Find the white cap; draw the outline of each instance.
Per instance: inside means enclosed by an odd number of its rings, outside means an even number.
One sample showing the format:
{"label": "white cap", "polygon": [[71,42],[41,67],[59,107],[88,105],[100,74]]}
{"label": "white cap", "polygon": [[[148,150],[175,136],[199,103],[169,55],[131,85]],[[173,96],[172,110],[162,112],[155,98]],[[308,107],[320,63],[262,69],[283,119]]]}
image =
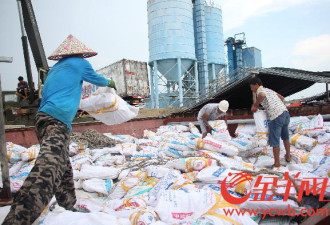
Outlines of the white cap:
{"label": "white cap", "polygon": [[223,112],[227,112],[227,111],[229,107],[229,105],[228,101],[224,100],[223,100],[219,102],[218,108]]}

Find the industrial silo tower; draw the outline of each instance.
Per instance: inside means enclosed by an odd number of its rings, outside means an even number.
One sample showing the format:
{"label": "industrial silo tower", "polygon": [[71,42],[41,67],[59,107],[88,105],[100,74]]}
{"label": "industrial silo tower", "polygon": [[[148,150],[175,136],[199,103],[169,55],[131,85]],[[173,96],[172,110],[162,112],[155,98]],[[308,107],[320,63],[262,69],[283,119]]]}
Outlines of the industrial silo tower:
{"label": "industrial silo tower", "polygon": [[247,47],[246,42],[245,33],[243,32],[244,33],[239,33],[234,35],[234,37],[229,37],[226,41],[228,57],[229,78],[229,82],[232,82],[236,80],[240,77],[240,71],[242,68],[261,67],[262,67],[261,52],[258,48],[254,47]]}
{"label": "industrial silo tower", "polygon": [[210,4],[205,3],[205,19],[206,35],[207,57],[208,68],[209,82],[211,82],[216,79],[220,71],[226,67],[225,53],[224,44],[223,29],[222,16],[222,12],[220,8],[216,7],[210,3]]}
{"label": "industrial silo tower", "polygon": [[[226,66],[225,59],[222,20],[222,14],[220,9],[210,4],[206,4],[204,0],[148,0],[148,18],[149,52],[150,78],[151,99],[155,108],[164,107],[171,105],[176,106],[181,106],[194,103],[203,95],[208,93],[209,82],[216,79],[219,73]],[[164,101],[165,97],[170,100]],[[164,87],[164,91],[159,90]]]}
{"label": "industrial silo tower", "polygon": [[[196,84],[196,80],[193,76],[191,70],[196,61],[194,39],[193,14],[193,5],[191,0],[148,0],[148,24],[149,46],[150,83],[151,95],[151,99],[154,107],[159,109],[159,96],[163,96],[174,99],[171,103],[176,103],[180,106],[183,106],[183,96],[189,92],[188,88],[194,86],[191,82]],[[167,101],[164,106],[168,106],[171,102]],[[184,83],[186,79],[189,84]],[[164,90],[159,89],[164,88]],[[195,92],[197,92],[195,87]]]}

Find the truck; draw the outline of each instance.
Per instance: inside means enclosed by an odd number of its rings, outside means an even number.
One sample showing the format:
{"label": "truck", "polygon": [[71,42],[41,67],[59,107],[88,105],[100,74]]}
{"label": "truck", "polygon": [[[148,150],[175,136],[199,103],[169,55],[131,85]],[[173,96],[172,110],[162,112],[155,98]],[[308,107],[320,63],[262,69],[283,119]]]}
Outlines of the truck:
{"label": "truck", "polygon": [[[142,107],[145,106],[144,99],[150,96],[149,86],[148,71],[147,63],[133,60],[123,59],[95,71],[107,79],[111,79],[115,81],[117,89],[117,94],[121,97],[131,105]],[[84,81],[82,91],[82,99],[89,97],[91,93],[97,89],[97,86]]]}

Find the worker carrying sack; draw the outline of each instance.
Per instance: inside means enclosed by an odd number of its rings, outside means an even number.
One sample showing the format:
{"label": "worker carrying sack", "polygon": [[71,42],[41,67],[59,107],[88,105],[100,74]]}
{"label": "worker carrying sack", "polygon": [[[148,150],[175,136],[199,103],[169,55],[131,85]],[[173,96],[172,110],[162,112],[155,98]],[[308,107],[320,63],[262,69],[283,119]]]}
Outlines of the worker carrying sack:
{"label": "worker carrying sack", "polygon": [[94,91],[91,96],[85,99],[81,100],[79,108],[82,110],[87,111],[91,116],[107,125],[111,125],[123,123],[136,117],[138,113],[139,109],[131,106],[115,93],[114,89],[106,87],[101,87]]}

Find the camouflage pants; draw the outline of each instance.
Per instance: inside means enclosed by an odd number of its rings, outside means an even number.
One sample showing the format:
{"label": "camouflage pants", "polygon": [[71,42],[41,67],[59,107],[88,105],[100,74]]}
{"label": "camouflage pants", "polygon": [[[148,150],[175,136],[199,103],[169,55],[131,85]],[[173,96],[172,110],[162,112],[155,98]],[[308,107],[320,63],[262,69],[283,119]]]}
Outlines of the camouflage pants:
{"label": "camouflage pants", "polygon": [[36,129],[36,133],[40,143],[40,152],[34,166],[17,195],[9,213],[5,219],[2,225],[23,225],[32,224],[39,216],[44,208],[50,201],[54,193],[58,204],[68,210],[72,210],[76,200],[73,178],[73,173],[68,153],[69,139],[69,132],[65,124],[42,112],[37,114],[35,127]]}

